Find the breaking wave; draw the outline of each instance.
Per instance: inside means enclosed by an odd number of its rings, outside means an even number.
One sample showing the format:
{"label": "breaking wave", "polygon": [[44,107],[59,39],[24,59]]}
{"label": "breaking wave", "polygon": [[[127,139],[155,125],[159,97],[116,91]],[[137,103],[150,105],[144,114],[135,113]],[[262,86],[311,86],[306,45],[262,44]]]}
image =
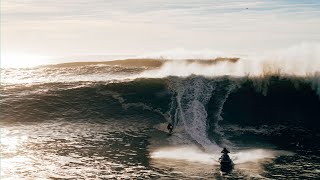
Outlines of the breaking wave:
{"label": "breaking wave", "polygon": [[175,145],[195,145],[209,152],[216,151],[221,146],[227,146],[232,148],[234,143],[238,143],[247,136],[256,137],[264,136],[267,140],[278,145],[293,148],[297,147],[312,148],[318,148],[317,142],[320,138],[318,130],[320,113],[320,100],[313,83],[315,77],[286,77],[272,76],[261,78],[244,77],[240,78],[226,76],[213,78],[193,75],[188,77],[176,77],[140,79],[122,82],[70,83],[48,83],[29,86],[18,86],[3,89],[1,104],[2,111],[1,118],[4,122],[15,122],[55,120],[104,122],[115,121],[122,121],[154,125],[169,122],[173,123],[175,127],[175,134],[169,138],[171,143]]}
{"label": "breaking wave", "polygon": [[94,62],[79,62],[20,69],[7,68],[1,70],[1,104],[2,112],[0,116],[3,122],[41,121],[52,120],[83,121],[96,121],[100,122],[121,121],[137,123],[137,126],[147,124],[162,131],[166,123],[170,122],[174,124],[174,135],[169,138],[171,143],[177,145],[193,144],[207,151],[216,151],[221,146],[235,147],[234,144],[239,143],[244,139],[260,138],[277,145],[292,148],[304,148],[319,149],[320,134],[318,130],[320,113],[320,44],[302,44],[285,50],[259,56],[234,57],[230,58],[220,57],[215,57],[211,59],[173,59],[169,57],[147,59],[147,58]]}

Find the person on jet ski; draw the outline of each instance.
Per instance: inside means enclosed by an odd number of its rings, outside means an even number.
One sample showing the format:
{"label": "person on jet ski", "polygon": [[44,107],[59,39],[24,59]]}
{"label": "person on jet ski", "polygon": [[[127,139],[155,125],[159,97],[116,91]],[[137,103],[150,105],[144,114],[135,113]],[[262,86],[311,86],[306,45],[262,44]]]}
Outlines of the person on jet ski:
{"label": "person on jet ski", "polygon": [[234,163],[233,165],[233,163],[231,159],[228,154],[229,153],[231,152],[229,151],[225,148],[222,148],[224,149],[220,152],[224,154],[219,158],[220,162],[220,168],[221,172],[228,173],[232,171]]}
{"label": "person on jet ski", "polygon": [[169,133],[172,133],[173,129],[173,126],[170,122],[167,127],[167,128],[169,131]]}

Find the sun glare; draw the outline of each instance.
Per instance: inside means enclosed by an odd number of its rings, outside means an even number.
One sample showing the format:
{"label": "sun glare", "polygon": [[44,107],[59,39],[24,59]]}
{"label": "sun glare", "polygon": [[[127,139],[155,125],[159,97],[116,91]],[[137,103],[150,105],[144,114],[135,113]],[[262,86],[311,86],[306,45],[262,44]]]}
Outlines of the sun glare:
{"label": "sun glare", "polygon": [[40,55],[22,54],[1,54],[1,67],[4,68],[25,68],[32,67],[49,63],[49,57],[47,56]]}
{"label": "sun glare", "polygon": [[0,170],[2,177],[10,176],[8,175],[14,176],[19,168],[21,168],[21,164],[28,163],[29,159],[25,156],[19,154],[23,147],[24,149],[23,144],[27,141],[28,137],[19,133],[19,132],[10,130],[5,128],[1,128],[0,133],[1,137],[0,139],[0,143],[1,163],[0,161],[1,167],[1,172]]}

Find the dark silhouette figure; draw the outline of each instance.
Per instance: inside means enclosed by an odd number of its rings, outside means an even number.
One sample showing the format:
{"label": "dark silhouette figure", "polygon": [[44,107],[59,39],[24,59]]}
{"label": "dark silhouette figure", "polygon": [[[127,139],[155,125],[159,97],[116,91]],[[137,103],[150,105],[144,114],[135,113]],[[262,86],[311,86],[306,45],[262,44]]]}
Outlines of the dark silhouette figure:
{"label": "dark silhouette figure", "polygon": [[219,158],[220,162],[220,168],[222,172],[231,172],[233,168],[233,163],[228,154],[229,153],[231,152],[229,151],[225,148],[220,152],[224,154]]}
{"label": "dark silhouette figure", "polygon": [[171,134],[173,130],[173,126],[170,122],[167,127],[168,130],[170,134]]}
{"label": "dark silhouette figure", "polygon": [[226,154],[230,153],[226,148],[223,148],[222,152],[221,150],[221,153]]}

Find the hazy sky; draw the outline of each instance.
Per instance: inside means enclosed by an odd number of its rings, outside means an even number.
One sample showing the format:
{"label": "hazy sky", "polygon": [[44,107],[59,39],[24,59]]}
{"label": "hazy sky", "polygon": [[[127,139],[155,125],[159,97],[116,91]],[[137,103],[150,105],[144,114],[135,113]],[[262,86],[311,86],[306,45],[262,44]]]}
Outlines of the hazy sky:
{"label": "hazy sky", "polygon": [[181,49],[193,51],[215,51],[248,53],[268,49],[275,49],[289,46],[303,42],[309,42],[320,41],[320,0],[314,0],[196,0],[85,0],[1,0],[1,48],[2,62],[17,61],[24,57],[24,61],[34,59],[41,61],[45,59],[59,57],[97,55],[138,55],[170,50]]}

